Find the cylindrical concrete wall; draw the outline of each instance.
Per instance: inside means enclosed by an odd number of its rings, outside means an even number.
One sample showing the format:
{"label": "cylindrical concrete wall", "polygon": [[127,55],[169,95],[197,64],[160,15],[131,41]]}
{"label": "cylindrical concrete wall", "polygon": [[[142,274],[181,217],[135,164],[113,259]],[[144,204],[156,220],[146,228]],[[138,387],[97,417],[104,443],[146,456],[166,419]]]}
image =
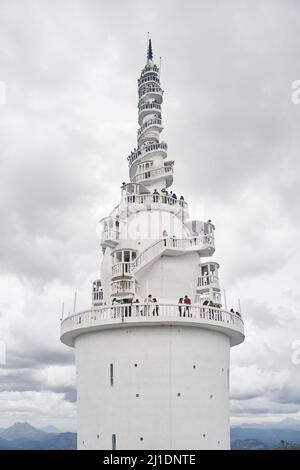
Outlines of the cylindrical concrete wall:
{"label": "cylindrical concrete wall", "polygon": [[140,449],[228,449],[230,445],[229,424],[229,357],[230,353],[229,338],[223,334],[215,331],[185,326],[166,325],[154,326],[147,326],[122,328],[99,331],[78,336],[75,343],[77,376],[78,406],[78,449],[85,449]]}

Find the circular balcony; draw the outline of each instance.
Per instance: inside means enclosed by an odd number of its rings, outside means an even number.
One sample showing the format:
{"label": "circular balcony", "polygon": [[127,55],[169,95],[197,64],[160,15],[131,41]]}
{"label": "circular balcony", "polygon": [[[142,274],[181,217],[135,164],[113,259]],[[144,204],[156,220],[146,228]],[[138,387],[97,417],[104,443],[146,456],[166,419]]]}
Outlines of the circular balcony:
{"label": "circular balcony", "polygon": [[154,143],[143,146],[139,149],[137,149],[128,156],[129,165],[131,166],[135,163],[142,161],[146,156],[148,158],[146,159],[151,159],[154,155],[163,157],[165,159],[167,156],[167,151],[168,147],[166,143],[162,142],[160,143]]}
{"label": "circular balcony", "polygon": [[114,248],[119,242],[119,231],[117,230],[111,229],[107,229],[102,232],[100,244],[103,246],[108,246],[112,248]]}
{"label": "circular balcony", "polygon": [[173,198],[168,196],[164,196],[159,194],[128,194],[122,198],[121,202],[119,206],[120,215],[131,213],[138,212],[142,210],[162,210],[176,214],[182,216],[182,212],[185,219],[188,217],[188,203],[183,200]]}
{"label": "circular balcony", "polygon": [[158,132],[160,132],[163,130],[162,121],[160,118],[153,118],[143,124],[138,131],[138,138],[148,129],[154,130]]}
{"label": "circular balcony", "polygon": [[138,142],[138,146],[140,147],[144,144],[149,144],[154,142],[155,143],[159,143],[159,141],[160,131],[154,128],[153,129],[149,128],[147,130],[143,132],[143,134],[137,136]]}
{"label": "circular balcony", "polygon": [[100,279],[96,279],[93,283],[92,294],[92,302],[93,306],[97,306],[104,305],[103,289],[102,286],[101,281]]}
{"label": "circular balcony", "polygon": [[161,179],[165,179],[166,183],[165,182],[165,187],[169,187],[173,181],[173,163],[157,168],[151,169],[135,175],[132,180],[135,183],[137,183],[146,184],[144,183],[153,184]]}
{"label": "circular balcony", "polygon": [[149,73],[139,79],[138,80],[138,88],[139,88],[146,84],[150,84],[151,86],[155,86],[160,85],[160,81],[158,76],[157,74],[152,72],[153,73]]}
{"label": "circular balcony", "polygon": [[141,77],[145,76],[149,73],[154,73],[152,72],[159,73],[159,69],[153,62],[151,63],[146,64],[141,73]]}
{"label": "circular balcony", "polygon": [[120,263],[115,263],[112,267],[112,277],[113,279],[117,278],[130,277],[132,276],[131,271],[132,263],[130,262],[118,262]]}
{"label": "circular balcony", "polygon": [[140,126],[141,125],[143,118],[148,114],[152,112],[157,112],[157,111],[161,112],[161,105],[158,103],[153,102],[151,103],[146,102],[139,105],[139,113],[138,118]]}
{"label": "circular balcony", "polygon": [[133,280],[116,280],[111,283],[111,296],[114,297],[130,295],[133,296],[135,293],[135,281]]}
{"label": "circular balcony", "polygon": [[219,286],[219,280],[217,275],[211,274],[207,274],[209,275],[206,275],[198,277],[197,287],[202,288],[200,287],[213,286]]}
{"label": "circular balcony", "polygon": [[177,304],[145,304],[134,303],[130,304],[112,305],[84,311],[68,317],[61,322],[61,341],[67,345],[73,347],[77,336],[87,333],[101,330],[117,328],[124,328],[145,326],[149,327],[167,325],[201,328],[216,331],[229,337],[231,346],[237,345],[243,342],[244,338],[244,325],[241,317],[225,310],[212,307],[206,307],[194,304],[193,305]]}
{"label": "circular balcony", "polygon": [[149,100],[154,100],[160,104],[162,103],[163,99],[163,91],[160,87],[156,86],[146,86],[140,90],[139,93],[139,102],[140,104],[148,101]]}

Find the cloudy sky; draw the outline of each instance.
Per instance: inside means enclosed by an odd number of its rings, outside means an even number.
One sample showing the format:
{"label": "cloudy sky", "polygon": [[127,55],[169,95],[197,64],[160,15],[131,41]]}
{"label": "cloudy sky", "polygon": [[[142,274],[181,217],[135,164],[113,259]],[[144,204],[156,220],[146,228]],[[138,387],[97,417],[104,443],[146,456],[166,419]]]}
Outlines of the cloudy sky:
{"label": "cloudy sky", "polygon": [[144,64],[147,31],[151,32],[155,58],[162,56],[161,80],[165,93],[163,110],[164,130],[163,139],[168,142],[170,159],[175,159],[175,182],[173,188],[190,202],[192,215],[212,219],[216,226],[217,258],[221,265],[220,275],[230,306],[236,307],[238,297],[242,302],[247,341],[232,351],[231,388],[232,423],[277,421],[289,417],[300,417],[300,363],[299,294],[300,263],[299,242],[300,106],[291,102],[292,83],[300,77],[300,4],[298,0],[201,0],[154,0],[147,2],[131,0],[0,0],[0,83],[5,92],[0,111],[0,351],[6,346],[6,363],[0,366],[0,428],[18,421],[28,421],[37,426],[54,424],[63,430],[75,430],[76,422],[73,352],[59,342],[59,322],[62,300],[67,311],[72,309],[73,290],[78,289],[78,309],[90,306],[90,282],[97,277],[100,259],[95,223],[118,202],[120,182],[128,179],[127,155],[135,145],[137,125],[137,78]]}

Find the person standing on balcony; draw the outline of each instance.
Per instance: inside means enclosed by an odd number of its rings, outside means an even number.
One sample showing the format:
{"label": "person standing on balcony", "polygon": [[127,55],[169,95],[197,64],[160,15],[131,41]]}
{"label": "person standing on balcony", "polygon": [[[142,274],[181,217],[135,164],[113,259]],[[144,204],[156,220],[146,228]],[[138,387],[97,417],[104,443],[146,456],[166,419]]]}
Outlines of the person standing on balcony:
{"label": "person standing on balcony", "polygon": [[195,245],[197,245],[198,237],[199,237],[199,233],[200,232],[196,231],[194,233],[194,239]]}
{"label": "person standing on balcony", "polygon": [[[116,318],[117,309],[116,307],[112,307],[112,310],[113,318]],[[112,301],[112,304],[113,306],[117,304],[118,303],[116,298],[115,297]]]}
{"label": "person standing on balcony", "polygon": [[136,311],[136,317],[140,316],[139,315],[139,311],[140,305],[139,305],[140,303],[138,298],[136,299],[131,303],[136,305],[135,313]]}
{"label": "person standing on balcony", "polygon": [[161,191],[161,195],[163,196],[163,203],[167,204],[165,203],[167,203],[168,192],[164,187]]}
{"label": "person standing on balcony", "polygon": [[186,294],[184,298],[185,309],[185,313],[186,313],[189,318],[190,316],[190,310],[191,300]]}
{"label": "person standing on balcony", "polygon": [[156,202],[158,202],[159,198],[159,194],[157,190],[155,189],[153,193],[153,200],[154,204]]}
{"label": "person standing on balcony", "polygon": [[184,198],[181,194],[180,200],[180,204],[183,208],[184,204]]}
{"label": "person standing on balcony", "polygon": [[164,229],[163,234],[164,245],[166,248],[166,243],[168,236],[168,232],[165,230]]}
{"label": "person standing on balcony", "polygon": [[179,311],[179,316],[181,317],[182,315],[185,316],[184,310],[182,306],[180,305],[183,304],[183,298],[180,298],[178,304],[179,302],[179,309],[178,307]]}
{"label": "person standing on balcony", "polygon": [[153,305],[154,303],[153,308],[153,316],[156,315],[158,316],[159,315],[158,310],[159,312],[159,307],[157,303],[157,299],[155,298],[153,298]]}
{"label": "person standing on balcony", "polygon": [[150,316],[150,304],[153,303],[152,296],[150,293],[147,298],[146,296],[144,303],[145,303],[145,307],[144,314],[146,316]]}

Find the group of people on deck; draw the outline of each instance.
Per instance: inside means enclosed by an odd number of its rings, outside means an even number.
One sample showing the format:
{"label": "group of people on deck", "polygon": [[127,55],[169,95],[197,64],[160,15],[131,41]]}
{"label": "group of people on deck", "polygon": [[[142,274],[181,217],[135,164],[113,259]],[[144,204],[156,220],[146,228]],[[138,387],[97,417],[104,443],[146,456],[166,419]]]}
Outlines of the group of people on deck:
{"label": "group of people on deck", "polygon": [[[171,205],[176,203],[177,199],[177,195],[174,192],[170,191],[170,193],[164,188],[162,189],[161,189],[160,193],[156,190],[158,189],[154,189],[153,194],[153,202],[159,202],[159,196],[162,196],[162,200],[165,204],[167,203]],[[181,195],[179,199],[179,203],[182,207],[184,204],[184,197]]]}
{"label": "group of people on deck", "polygon": [[158,316],[159,312],[159,307],[157,299],[150,294],[145,298],[144,303],[144,308],[140,308],[139,303],[140,305],[140,303],[139,299],[136,299],[136,300],[132,302],[132,304],[136,304],[136,316],[140,316],[139,315],[140,312],[141,316],[150,316],[151,314],[154,316]]}
{"label": "group of people on deck", "polygon": [[178,302],[179,304],[179,314],[180,318],[181,316],[185,317],[185,316],[189,317],[192,316],[191,311],[191,299],[187,296],[189,295],[185,295],[185,296],[180,298]]}
{"label": "group of people on deck", "polygon": [[[117,300],[115,297],[112,301],[112,305],[111,310],[113,318],[121,317],[123,322],[124,317],[138,316],[159,316],[159,306],[157,298],[153,297],[151,293],[144,299],[144,303],[141,303],[139,299],[127,299]],[[191,299],[186,295],[183,297],[179,297],[178,306],[179,317],[193,317]],[[202,304],[203,309],[200,306],[200,317],[209,313],[209,318],[214,318],[215,314],[219,315],[221,304],[214,303],[212,300],[205,300]],[[237,311],[235,312],[231,307],[230,312],[231,313],[241,317],[241,314]],[[218,310],[208,309],[211,307]]]}
{"label": "group of people on deck", "polygon": [[234,314],[240,317],[241,317],[241,315],[238,311],[234,311],[234,310],[232,307],[230,310],[230,313]]}
{"label": "group of people on deck", "polygon": [[[144,305],[137,297],[135,300],[131,299],[124,299],[119,301],[115,298],[113,299],[112,304],[112,310],[113,318],[119,317],[120,312],[122,317],[131,317],[132,315],[139,316],[147,316],[154,315],[158,316],[159,312],[159,307],[157,299],[150,294],[144,299]],[[123,307],[120,309],[116,306]]]}

